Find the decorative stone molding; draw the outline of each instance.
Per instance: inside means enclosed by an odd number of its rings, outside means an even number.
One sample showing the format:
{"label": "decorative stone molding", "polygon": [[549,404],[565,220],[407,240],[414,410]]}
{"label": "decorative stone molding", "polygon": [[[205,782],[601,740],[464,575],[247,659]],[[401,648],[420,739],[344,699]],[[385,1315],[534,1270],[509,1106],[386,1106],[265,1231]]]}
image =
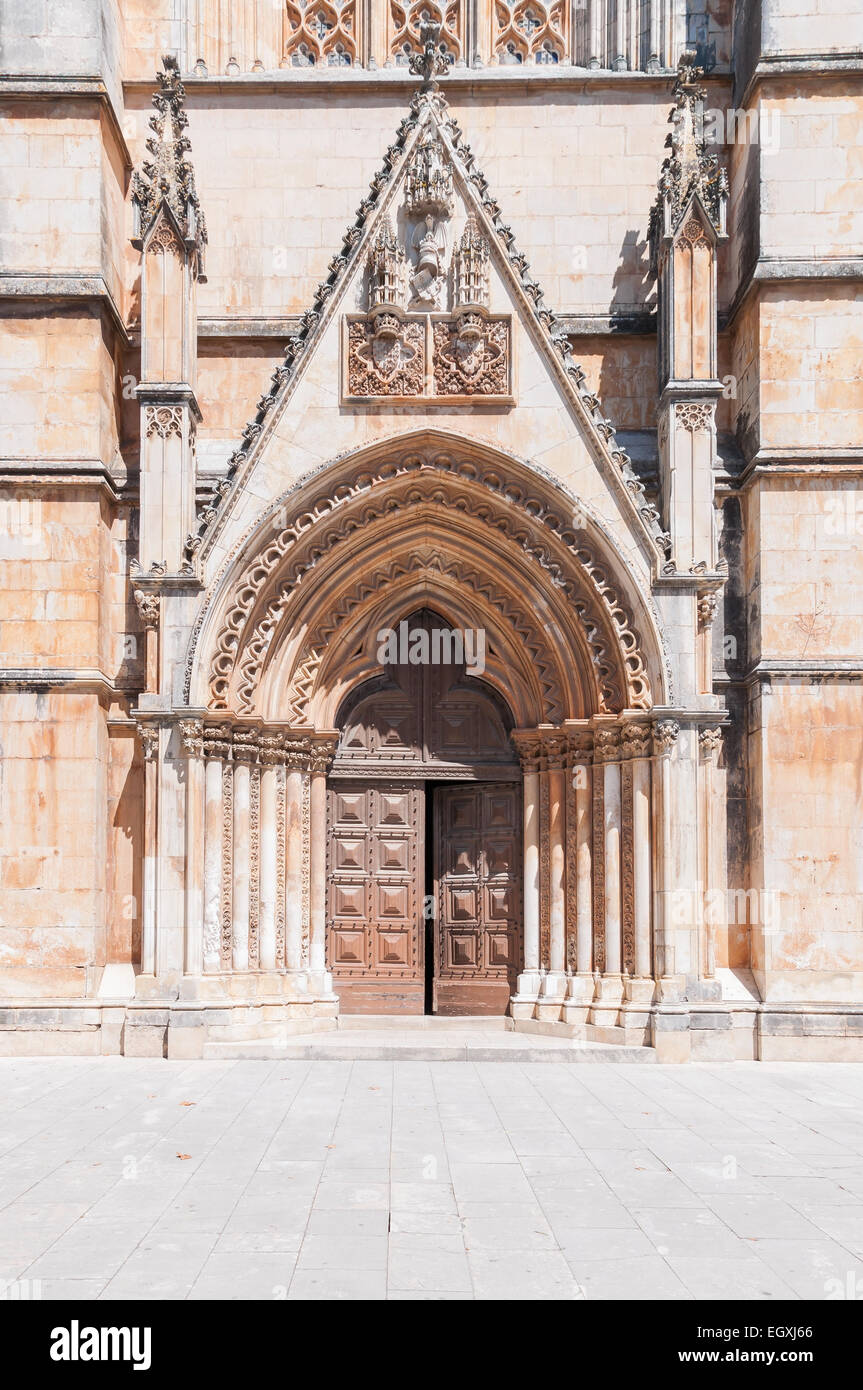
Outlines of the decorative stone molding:
{"label": "decorative stone molding", "polygon": [[[287,694],[286,707],[288,715],[296,723],[308,723],[309,705],[324,654],[341,626],[362,603],[390,586],[396,579],[410,572],[447,575],[492,603],[513,628],[530,653],[537,670],[544,696],[546,717],[552,722],[564,717],[564,696],[542,628],[512,602],[511,598],[468,566],[457,561],[428,563],[419,555],[410,562],[395,562],[366,577],[325,614],[308,636],[296,663]],[[261,636],[249,643],[249,652],[255,656],[242,666],[243,682],[237,691],[240,707],[249,708],[256,692],[262,661],[268,646],[268,632],[272,632],[276,615],[269,614],[259,628]]]}
{"label": "decorative stone molding", "polygon": [[193,252],[193,270],[200,280],[204,278],[204,257],[207,240],[206,223],[195,188],[194,170],[187,156],[191,145],[185,133],[188,123],[185,107],[185,90],[181,81],[177,59],[168,53],[162,58],[162,70],[156,73],[158,88],[152,100],[157,113],[149,118],[151,133],[146,142],[150,156],[132,176],[132,200],[134,219],[133,243],[141,250],[161,210],[167,208],[187,248]]}
{"label": "decorative stone molding", "polygon": [[161,603],[160,595],[143,591],[135,588],[133,595],[141,622],[145,628],[154,630],[158,629],[160,621]]}

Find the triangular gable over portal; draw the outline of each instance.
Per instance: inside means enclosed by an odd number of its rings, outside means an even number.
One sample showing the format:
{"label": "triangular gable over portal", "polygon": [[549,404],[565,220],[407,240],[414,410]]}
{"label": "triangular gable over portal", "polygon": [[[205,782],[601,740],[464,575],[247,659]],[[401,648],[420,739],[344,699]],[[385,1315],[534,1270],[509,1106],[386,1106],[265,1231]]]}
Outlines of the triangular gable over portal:
{"label": "triangular gable over portal", "polygon": [[[200,515],[196,532],[187,539],[187,560],[207,558],[227,524],[246,484],[340,307],[351,310],[346,294],[363,266],[369,266],[368,315],[346,313],[342,402],[369,401],[361,371],[350,377],[351,361],[398,372],[399,401],[411,399],[419,406],[442,402],[435,396],[446,376],[436,365],[444,358],[471,372],[499,361],[506,349],[505,330],[479,301],[483,254],[490,259],[578,425],[585,446],[604,475],[640,545],[659,559],[666,555],[668,539],[626,452],[617,446],[611,421],[607,420],[544,296],[472,153],[450,113],[436,81],[448,68],[438,46],[438,25],[423,24],[424,51],[411,60],[411,71],[424,79],[349,229],[298,329],[289,342],[283,364],[273,372],[270,389],[260,400],[211,502]],[[446,182],[462,199],[467,216],[464,231],[455,246],[447,247],[455,303],[465,312],[445,324],[435,322],[435,245],[439,230],[435,190],[425,187],[428,217],[418,225],[410,259],[395,265],[404,252],[393,227],[398,189],[405,189],[414,213],[423,214],[422,170],[433,164],[432,146],[436,149]],[[427,343],[420,344],[420,326],[396,305],[393,287],[399,275],[407,282],[408,304],[425,311]],[[510,400],[512,361],[490,377],[492,402]],[[422,351],[427,354],[421,391],[402,368]],[[459,404],[470,398],[451,391],[449,399]],[[352,318],[359,324],[365,316],[365,327],[352,330]]]}

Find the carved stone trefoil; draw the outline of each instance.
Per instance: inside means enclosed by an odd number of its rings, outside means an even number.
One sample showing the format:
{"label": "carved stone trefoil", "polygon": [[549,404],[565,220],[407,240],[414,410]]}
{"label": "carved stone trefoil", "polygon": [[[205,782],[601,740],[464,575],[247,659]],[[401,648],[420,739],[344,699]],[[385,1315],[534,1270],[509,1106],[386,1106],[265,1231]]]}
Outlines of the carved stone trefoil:
{"label": "carved stone trefoil", "polygon": [[489,307],[489,245],[477,226],[475,215],[471,213],[453,256],[453,302],[455,308]]}
{"label": "carved stone trefoil", "polygon": [[398,313],[379,311],[368,318],[349,321],[347,328],[347,374],[346,393],[349,398],[414,397],[423,395],[425,381],[425,330],[421,321],[403,319]]}
{"label": "carved stone trefoil", "polygon": [[510,324],[508,319],[487,317],[476,311],[463,311],[452,320],[435,323],[433,331],[433,370],[436,396],[461,396],[510,397],[512,393]]}

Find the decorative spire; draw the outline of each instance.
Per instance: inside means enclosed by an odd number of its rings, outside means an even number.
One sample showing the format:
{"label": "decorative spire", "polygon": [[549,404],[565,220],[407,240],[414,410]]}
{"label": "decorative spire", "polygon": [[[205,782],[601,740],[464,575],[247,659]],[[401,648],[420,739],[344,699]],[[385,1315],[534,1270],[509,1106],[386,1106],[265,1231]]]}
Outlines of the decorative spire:
{"label": "decorative spire", "polygon": [[160,89],[151,98],[157,112],[149,118],[151,132],[146,143],[152,159],[143,161],[141,171],[133,173],[132,198],[135,220],[133,242],[139,249],[163,205],[168,207],[189,250],[195,250],[195,264],[199,278],[203,279],[204,248],[207,242],[206,222],[196,192],[192,165],[186,157],[191,145],[185,133],[189,121],[184,107],[185,94],[176,57],[163,55],[163,69],[156,74]]}
{"label": "decorative spire", "polygon": [[726,210],[728,187],[725,170],[720,167],[716,154],[708,153],[704,130],[704,100],[706,92],[699,82],[705,71],[696,65],[694,51],[681,54],[673,90],[674,105],[668,118],[673,130],[666,138],[666,146],[672,150],[663,163],[659,181],[657,198],[651,213],[650,236],[655,255],[658,236],[671,237],[677,230],[692,196],[697,195],[718,236],[725,237]]}
{"label": "decorative spire", "polygon": [[423,21],[420,26],[420,39],[422,46],[422,52],[413,54],[410,58],[409,67],[411,74],[423,78],[422,92],[435,92],[438,88],[437,78],[445,76],[449,70],[449,61],[440,41],[441,27],[439,22]]}
{"label": "decorative spire", "polygon": [[368,256],[369,288],[369,309],[373,310],[384,307],[397,309],[403,307],[405,257],[387,216],[370,248]]}
{"label": "decorative spire", "polygon": [[455,308],[480,307],[487,308],[489,300],[489,247],[477,224],[475,216],[471,211],[453,259],[453,281]]}

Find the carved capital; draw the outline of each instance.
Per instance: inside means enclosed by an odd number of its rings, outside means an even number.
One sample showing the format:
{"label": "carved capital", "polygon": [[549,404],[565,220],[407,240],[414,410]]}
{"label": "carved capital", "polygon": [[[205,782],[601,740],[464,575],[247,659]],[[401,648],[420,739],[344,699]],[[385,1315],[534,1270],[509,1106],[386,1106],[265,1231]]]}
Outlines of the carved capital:
{"label": "carved capital", "polygon": [[285,758],[283,743],[283,736],[279,734],[268,734],[262,733],[260,737],[260,760],[262,764],[271,766],[282,764]]}
{"label": "carved capital", "polygon": [[330,766],[338,745],[338,737],[331,737],[312,740],[309,756],[309,769],[312,774],[326,773]]}
{"label": "carved capital", "polygon": [[542,751],[542,739],[539,733],[532,731],[517,731],[511,733],[510,738],[515,748],[524,774],[537,772],[540,767]]}
{"label": "carved capital", "polygon": [[594,733],[594,762],[599,763],[614,762],[619,759],[621,750],[621,731],[619,727],[601,728]]}
{"label": "carved capital", "polygon": [[648,756],[650,752],[651,734],[650,728],[646,724],[632,723],[624,726],[621,736],[621,744],[623,756],[627,758],[642,758]]}
{"label": "carved capital", "polygon": [[206,760],[224,760],[230,756],[231,748],[231,732],[230,727],[223,724],[205,725],[203,729],[203,750]]}
{"label": "carved capital", "polygon": [[259,756],[260,748],[260,735],[258,729],[242,728],[233,728],[233,756],[235,761],[256,762]]}
{"label": "carved capital", "polygon": [[136,728],[136,733],[142,745],[145,762],[152,762],[157,759],[159,746],[159,729],[157,725],[137,723]]}
{"label": "carved capital", "polygon": [[159,594],[148,593],[139,589],[134,589],[133,595],[142,624],[145,628],[157,629],[159,625],[161,601]]}
{"label": "carved capital", "polygon": [[564,768],[568,747],[568,739],[564,732],[556,733],[543,735],[541,749],[542,764],[548,771],[559,771]]}
{"label": "carved capital", "polygon": [[722,727],[709,728],[704,727],[699,729],[698,736],[699,750],[702,757],[710,760],[718,751],[721,746],[722,738]]}
{"label": "carved capital", "polygon": [[713,591],[699,594],[697,600],[698,629],[703,630],[711,626],[717,610],[718,602],[718,595]]}
{"label": "carved capital", "polygon": [[653,733],[654,751],[661,755],[670,752],[678,737],[680,729],[679,722],[671,720],[663,720],[653,725]]}
{"label": "carved capital", "polygon": [[181,721],[179,726],[181,738],[181,745],[184,752],[190,756],[200,757],[203,753],[203,726],[200,720]]}

